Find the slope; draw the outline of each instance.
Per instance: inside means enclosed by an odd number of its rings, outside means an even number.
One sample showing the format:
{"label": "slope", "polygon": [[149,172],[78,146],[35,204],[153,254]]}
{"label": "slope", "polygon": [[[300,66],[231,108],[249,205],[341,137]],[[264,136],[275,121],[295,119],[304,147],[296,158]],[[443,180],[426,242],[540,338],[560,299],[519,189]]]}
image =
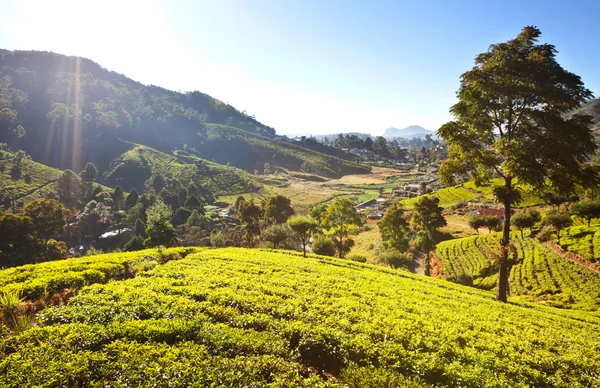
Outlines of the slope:
{"label": "slope", "polygon": [[143,189],[145,181],[154,174],[158,173],[178,179],[182,182],[194,182],[200,186],[209,190],[214,196],[246,193],[259,191],[261,186],[251,175],[242,170],[232,167],[226,167],[200,158],[183,150],[175,150],[173,156],[145,146],[129,143],[130,149],[112,160],[105,176],[106,181],[115,184],[119,184],[126,190],[133,188],[139,190]]}
{"label": "slope", "polygon": [[600,382],[600,341],[596,333],[600,319],[589,314],[524,303],[499,304],[493,301],[490,293],[408,273],[338,259],[313,256],[307,259],[296,253],[240,249],[175,249],[114,254],[37,264],[0,271],[0,285],[11,294],[18,291],[30,302],[16,308],[25,311],[44,307],[39,297],[54,305],[39,311],[30,329],[25,324],[12,331],[5,329],[0,342],[0,385],[8,387],[33,386],[102,386],[107,385],[192,387],[211,386],[338,386],[361,387],[438,386],[483,386],[494,387],[531,386],[598,386]]}
{"label": "slope", "polygon": [[[197,156],[218,161],[230,160],[233,165],[251,172],[256,168],[263,170],[264,163],[276,164],[282,159],[282,167],[297,171],[307,168],[335,178],[355,171],[366,172],[369,168],[360,166],[285,142],[275,141],[275,130],[259,122],[251,116],[205,94],[198,92],[179,93],[154,86],[145,86],[122,75],[107,70],[87,59],[44,52],[26,51],[2,51],[0,55],[0,78],[15,97],[12,108],[17,114],[18,123],[27,130],[25,136],[12,142],[13,149],[24,149],[36,160],[51,166],[80,171],[86,162],[103,157],[108,152],[114,138],[146,146],[167,153],[186,147],[199,152]],[[206,123],[226,125],[221,127],[210,126]],[[216,132],[223,132],[223,136],[214,136]],[[273,160],[274,154],[282,156]],[[88,147],[90,142],[97,146]]]}
{"label": "slope", "polygon": [[[542,244],[536,239],[521,235],[515,232],[510,238],[514,245],[513,262],[509,277],[510,291],[512,296],[522,296],[530,300],[541,301],[555,306],[600,311],[600,274],[574,262],[563,255]],[[494,261],[500,249],[500,232],[486,235],[476,236],[442,242],[437,245],[437,256],[441,263],[441,271],[436,271],[438,275],[452,281],[473,285],[480,288],[493,289],[497,281],[497,268]]]}

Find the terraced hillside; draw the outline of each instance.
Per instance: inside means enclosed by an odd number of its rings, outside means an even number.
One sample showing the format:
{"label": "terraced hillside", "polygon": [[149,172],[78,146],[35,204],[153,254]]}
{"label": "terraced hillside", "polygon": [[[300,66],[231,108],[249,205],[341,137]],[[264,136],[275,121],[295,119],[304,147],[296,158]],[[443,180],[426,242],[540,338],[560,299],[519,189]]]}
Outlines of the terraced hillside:
{"label": "terraced hillside", "polygon": [[[536,239],[514,233],[510,237],[514,245],[514,264],[511,269],[509,280],[511,296],[524,296],[528,299],[544,301],[552,305],[598,311],[600,307],[600,274],[580,265],[542,244]],[[442,264],[442,277],[452,281],[470,284],[483,289],[493,289],[497,281],[497,269],[494,264],[500,248],[500,233],[491,234],[446,241],[438,244],[436,253]]]}
{"label": "terraced hillside", "polygon": [[249,171],[255,168],[262,172],[266,162],[275,167],[279,167],[295,171],[303,171],[328,177],[335,178],[350,174],[362,174],[370,172],[370,167],[319,152],[284,141],[278,141],[230,126],[214,124],[206,124],[206,139],[195,146],[203,158],[214,160],[222,164],[230,163],[235,166],[243,168]]}
{"label": "terraced hillside", "polygon": [[3,306],[3,320],[10,325],[0,327],[0,385],[7,387],[40,386],[159,386],[182,387],[225,386],[339,386],[356,387],[477,386],[500,387],[529,386],[584,387],[600,385],[600,341],[596,333],[600,319],[590,313],[557,309],[524,302],[502,304],[495,302],[489,292],[403,272],[338,259],[313,256],[306,259],[296,253],[238,249],[177,249],[160,251],[149,250],[43,263],[0,271],[0,283],[5,297],[19,291],[27,301]]}
{"label": "terraced hillside", "polygon": [[[0,201],[26,201],[30,199],[35,199],[43,195],[56,189],[55,184],[61,174],[60,170],[52,168],[36,162],[28,158],[24,158],[18,163],[14,153],[4,151],[0,151]],[[15,168],[16,163],[21,166],[17,174]]]}
{"label": "terraced hillside", "polygon": [[195,182],[201,186],[210,190],[213,195],[236,194],[258,191],[261,186],[251,175],[244,171],[234,167],[228,167],[199,158],[194,155],[182,150],[175,151],[173,156],[151,148],[131,143],[130,149],[111,161],[109,169],[105,175],[107,182],[120,185],[127,190],[134,188],[141,190],[144,186],[144,182],[155,173],[172,176],[183,182]]}
{"label": "terraced hillside", "polygon": [[[493,200],[493,190],[495,185],[502,185],[501,180],[495,179],[488,184],[481,186],[476,185],[473,181],[458,185],[444,188],[427,195],[432,197],[436,197],[440,199],[440,205],[444,207],[452,206],[462,202],[467,202],[476,199],[480,201],[489,201]],[[522,201],[515,207],[526,207],[544,204],[542,199],[526,190],[521,189]],[[419,198],[405,199],[401,202],[408,207],[412,207]]]}
{"label": "terraced hillside", "polygon": [[560,245],[567,251],[576,253],[591,263],[600,263],[600,225],[592,225],[589,227],[585,225],[576,225],[565,229],[561,234]]}

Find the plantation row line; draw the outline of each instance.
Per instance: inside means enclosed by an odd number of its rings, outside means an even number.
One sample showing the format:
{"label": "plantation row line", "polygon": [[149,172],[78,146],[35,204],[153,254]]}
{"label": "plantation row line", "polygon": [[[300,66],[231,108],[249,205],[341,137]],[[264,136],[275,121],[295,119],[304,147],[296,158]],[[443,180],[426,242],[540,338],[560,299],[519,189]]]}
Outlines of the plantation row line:
{"label": "plantation row line", "polygon": [[[550,303],[559,306],[573,305],[594,310],[600,306],[600,276],[594,272],[575,263],[548,248],[535,239],[515,233],[511,237],[513,245],[513,263],[509,277],[510,292],[512,296],[526,295],[538,299],[546,300]],[[438,256],[441,260],[444,276],[449,280],[486,289],[494,289],[497,276],[495,257],[500,248],[499,233],[443,242],[437,245]]]}

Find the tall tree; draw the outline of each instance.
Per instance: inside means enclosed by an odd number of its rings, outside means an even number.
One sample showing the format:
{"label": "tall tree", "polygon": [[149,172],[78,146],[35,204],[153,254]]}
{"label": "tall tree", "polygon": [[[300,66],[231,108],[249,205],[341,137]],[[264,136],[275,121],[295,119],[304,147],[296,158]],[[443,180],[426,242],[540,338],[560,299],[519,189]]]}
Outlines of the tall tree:
{"label": "tall tree", "polygon": [[47,246],[48,240],[64,231],[70,213],[64,208],[62,204],[55,200],[49,199],[38,199],[26,205],[23,210],[24,214],[30,218],[37,237],[41,245],[44,259],[47,259]]}
{"label": "tall tree", "polygon": [[146,233],[148,237],[144,242],[145,247],[153,247],[162,245],[168,247],[174,246],[177,240],[175,231],[171,222],[173,215],[172,208],[160,200],[157,200],[155,204],[149,207],[147,211],[146,210],[147,222]]}
{"label": "tall tree", "polygon": [[58,197],[61,203],[62,203],[68,208],[72,209],[78,207],[82,199],[83,189],[83,185],[80,177],[71,170],[65,170],[61,175],[57,183]]}
{"label": "tall tree", "polygon": [[555,228],[557,232],[558,242],[560,245],[560,233],[562,229],[571,225],[572,225],[572,220],[570,214],[566,212],[562,212],[554,210],[547,214],[544,223],[551,226]]}
{"label": "tall tree", "polygon": [[434,248],[436,239],[435,234],[438,229],[446,225],[446,220],[442,213],[443,208],[439,206],[439,197],[422,196],[414,205],[413,226],[417,231],[417,243],[426,253],[426,272],[428,275],[430,263],[430,250]]}
{"label": "tall tree", "polygon": [[284,196],[280,195],[276,195],[267,198],[262,204],[264,220],[271,225],[276,224],[281,224],[286,222],[288,218],[294,214],[294,211],[291,206],[291,200]]}
{"label": "tall tree", "polygon": [[135,189],[131,189],[131,190],[127,196],[125,203],[126,210],[128,210],[132,208],[137,202],[139,198],[139,195]]}
{"label": "tall tree", "polygon": [[461,76],[461,84],[458,94],[459,101],[450,110],[456,120],[443,125],[437,132],[448,143],[448,157],[440,166],[440,174],[446,183],[454,182],[454,176],[469,173],[478,183],[488,181],[494,174],[502,178],[503,184],[495,188],[495,198],[504,205],[505,219],[502,236],[497,293],[497,300],[506,302],[508,287],[508,262],[511,216],[511,206],[519,201],[520,197],[514,183],[526,183],[539,190],[550,184],[562,192],[569,192],[577,182],[594,182],[599,179],[594,172],[584,166],[584,162],[595,153],[596,147],[590,128],[591,118],[587,116],[567,114],[593,95],[578,76],[563,69],[555,60],[556,51],[553,45],[536,43],[541,34],[536,27],[528,26],[515,38],[505,43],[493,44],[488,51],[477,56],[475,60],[475,67]]}
{"label": "tall tree", "polygon": [[16,215],[8,212],[4,212],[0,214],[0,243],[0,267],[4,267],[20,265],[32,262],[37,245],[35,238],[35,232],[30,218],[22,215]]}
{"label": "tall tree", "polygon": [[114,210],[122,210],[124,206],[125,202],[125,199],[123,189],[118,185],[114,188],[111,198],[112,196]]}
{"label": "tall tree", "polygon": [[382,156],[388,156],[389,154],[389,150],[388,148],[386,139],[380,136],[375,139],[375,140],[372,145],[372,147],[373,151]]}
{"label": "tall tree", "polygon": [[244,236],[244,240],[247,247],[252,247],[254,244],[254,237],[260,234],[260,220],[262,215],[262,211],[260,207],[254,204],[252,200],[247,201],[242,199],[239,203],[237,215],[244,228],[245,233]]}
{"label": "tall tree", "polygon": [[81,178],[82,179],[84,183],[90,183],[95,181],[98,175],[98,170],[96,166],[92,163],[88,162],[80,174]]}
{"label": "tall tree", "polygon": [[347,198],[337,198],[328,206],[324,218],[324,222],[325,226],[332,228],[335,236],[338,247],[338,257],[343,257],[345,249],[344,244],[344,239],[348,234],[350,226],[360,224],[361,222],[361,216],[356,210],[352,201]]}
{"label": "tall tree", "polygon": [[408,237],[409,229],[409,224],[405,217],[405,211],[403,206],[399,201],[387,210],[383,218],[377,224],[384,244],[387,249],[394,249],[401,252],[408,250],[409,241]]}
{"label": "tall tree", "polygon": [[303,256],[306,257],[306,247],[310,239],[317,229],[318,225],[317,221],[311,218],[302,216],[293,216],[287,220],[287,224],[291,230],[294,232],[301,242],[303,249]]}

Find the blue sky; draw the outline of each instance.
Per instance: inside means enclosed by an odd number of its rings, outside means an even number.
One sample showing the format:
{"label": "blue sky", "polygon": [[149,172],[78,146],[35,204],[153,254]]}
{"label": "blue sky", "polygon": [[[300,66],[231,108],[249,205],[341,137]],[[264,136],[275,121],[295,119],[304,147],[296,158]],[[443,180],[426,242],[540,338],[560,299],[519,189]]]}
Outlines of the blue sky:
{"label": "blue sky", "polygon": [[200,90],[246,111],[281,133],[332,133],[356,131],[380,134],[388,127],[404,127],[415,123],[434,130],[450,119],[448,109],[454,103],[460,75],[472,67],[474,57],[493,43],[512,39],[526,25],[537,25],[543,33],[542,40],[557,46],[559,63],[568,70],[580,75],[588,88],[600,96],[600,1],[390,1],[314,0],[108,1],[0,1],[0,47],[8,49],[37,49],[87,57],[110,69],[147,84],[154,84],[176,90]]}

